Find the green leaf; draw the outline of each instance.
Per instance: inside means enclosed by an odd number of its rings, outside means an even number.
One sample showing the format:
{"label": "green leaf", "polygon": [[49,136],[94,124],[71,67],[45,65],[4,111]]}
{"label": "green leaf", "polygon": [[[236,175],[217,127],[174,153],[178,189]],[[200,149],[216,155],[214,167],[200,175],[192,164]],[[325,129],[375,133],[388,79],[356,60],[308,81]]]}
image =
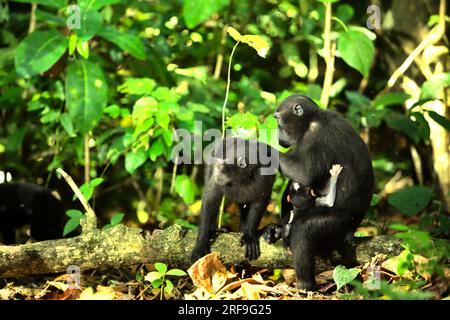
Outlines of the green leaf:
{"label": "green leaf", "polygon": [[131,174],[138,168],[145,163],[145,161],[147,158],[146,153],[143,148],[138,149],[135,153],[131,152],[126,155],[125,160],[125,168],[127,172]]}
{"label": "green leaf", "polygon": [[71,34],[69,38],[69,46],[68,44],[69,49],[69,53],[70,57],[74,53],[77,46],[78,40],[78,36],[77,38],[76,34]]}
{"label": "green leaf", "polygon": [[375,206],[379,203],[380,199],[378,195],[377,194],[373,194],[372,197],[371,201],[370,206]]}
{"label": "green leaf", "polygon": [[103,26],[103,19],[101,14],[97,11],[86,11],[88,12],[82,11],[80,18],[80,29],[74,29],[74,32],[78,37],[81,41],[87,41],[94,37],[95,35],[99,33]]}
{"label": "green leaf", "polygon": [[65,214],[71,218],[76,219],[81,219],[83,215],[81,211],[73,209],[72,209],[65,211]]}
{"label": "green leaf", "polygon": [[349,269],[348,270],[345,266],[339,265],[334,269],[333,274],[333,278],[335,282],[337,287],[336,291],[339,291],[344,285],[348,284],[355,279],[358,275],[359,274],[359,270],[355,268]]}
{"label": "green leaf", "polygon": [[391,229],[399,231],[408,231],[409,229],[410,228],[406,225],[398,223],[392,223],[394,224],[390,224],[388,227]]}
{"label": "green leaf", "polygon": [[186,175],[180,175],[176,177],[175,188],[176,191],[178,195],[180,195],[183,200],[186,204],[190,204],[194,202],[195,198],[196,190],[196,186],[194,182]]}
{"label": "green leaf", "polygon": [[87,60],[89,57],[89,46],[88,41],[83,41],[85,42],[79,41],[78,40],[76,48],[78,53],[85,59]]}
{"label": "green leaf", "polygon": [[66,223],[63,230],[63,236],[65,236],[77,228],[80,224],[80,218],[70,218]]}
{"label": "green leaf", "polygon": [[131,55],[140,60],[146,60],[146,55],[145,48],[139,37],[131,34],[122,32],[110,27],[106,27],[106,28],[102,30],[99,34],[100,36],[113,43],[123,50],[130,53]]}
{"label": "green leaf", "polygon": [[400,92],[391,92],[376,97],[374,101],[373,100],[373,105],[374,107],[378,107],[382,106],[384,107],[394,105],[402,105],[410,96],[407,94]]}
{"label": "green leaf", "polygon": [[149,272],[144,278],[146,281],[153,282],[159,279],[164,275],[156,271],[151,271],[153,272]]}
{"label": "green leaf", "polygon": [[439,96],[443,88],[446,87],[450,86],[450,73],[442,73],[444,74],[440,74],[433,76],[433,78],[424,82],[421,88],[420,100],[429,99],[437,99]]}
{"label": "green leaf", "polygon": [[98,64],[83,59],[79,59],[70,63],[67,69],[66,86],[67,107],[75,126],[81,133],[85,134],[95,127],[102,115],[107,102],[107,84],[102,70]]}
{"label": "green leaf", "polygon": [[172,282],[168,279],[166,279],[165,282],[165,286],[164,290],[166,293],[170,293],[174,288],[174,286]]}
{"label": "green leaf", "polygon": [[166,274],[166,275],[171,276],[186,276],[187,274],[186,272],[180,269],[173,269],[169,270]]}
{"label": "green leaf", "polygon": [[92,10],[97,10],[105,6],[117,3],[122,2],[122,0],[78,0],[78,4],[83,11]]}
{"label": "green leaf", "polygon": [[218,12],[228,4],[230,0],[183,0],[183,16],[187,27],[191,29],[195,27],[206,20],[214,13]]}
{"label": "green leaf", "polygon": [[153,287],[154,288],[159,288],[162,284],[162,279],[157,279],[153,281],[152,280],[151,284]]}
{"label": "green leaf", "polygon": [[64,8],[66,5],[66,0],[14,0],[14,2],[29,3],[33,3],[51,7],[55,8],[60,9]]}
{"label": "green leaf", "polygon": [[[79,188],[81,193],[83,194],[83,195],[87,202],[88,201],[90,200],[94,192],[94,189],[90,184],[86,183]],[[75,200],[77,197],[75,194],[74,195],[73,199]]]}
{"label": "green leaf", "polygon": [[151,146],[150,149],[149,154],[151,161],[155,161],[159,155],[160,156],[164,151],[164,145],[161,139],[157,139]]}
{"label": "green leaf", "polygon": [[122,213],[118,213],[116,214],[112,217],[110,221],[112,227],[113,226],[114,226],[118,224],[123,220],[124,216],[124,214]]}
{"label": "green leaf", "polygon": [[97,178],[93,179],[93,180],[89,182],[90,186],[94,188],[101,184],[104,180],[103,178]]}
{"label": "green leaf", "polygon": [[62,34],[54,30],[47,31],[37,31],[30,34],[21,41],[16,50],[15,63],[16,70],[19,75],[25,77],[29,77],[48,70],[59,60],[66,50],[68,46],[68,38],[63,36]]}
{"label": "green leaf", "polygon": [[164,275],[167,271],[167,265],[163,263],[155,263],[154,265],[156,270],[160,273]]}
{"label": "green leaf", "polygon": [[388,126],[396,130],[404,133],[413,140],[413,142],[417,144],[420,140],[421,137],[420,132],[416,124],[410,119],[398,113],[393,112],[384,118]]}
{"label": "green leaf", "polygon": [[412,215],[416,214],[425,208],[432,198],[433,190],[430,188],[422,186],[411,186],[403,189],[392,194],[388,198],[388,203],[397,209],[401,212],[406,215]]}
{"label": "green leaf", "polygon": [[349,31],[341,33],[338,40],[338,49],[340,53],[343,60],[349,65],[360,72],[364,78],[368,78],[370,67],[371,67],[375,52],[374,46],[371,40],[363,33],[358,31],[351,30]]}
{"label": "green leaf", "polygon": [[68,113],[62,113],[59,118],[59,120],[62,126],[67,133],[70,137],[75,137],[74,129],[71,117]]}
{"label": "green leaf", "polygon": [[448,131],[450,131],[450,120],[443,116],[433,111],[427,111],[430,117],[437,123],[443,127]]}
{"label": "green leaf", "polygon": [[154,89],[156,86],[156,81],[152,79],[148,78],[127,78],[123,84],[118,86],[118,88],[119,92],[127,94],[138,95],[147,95],[151,93]]}
{"label": "green leaf", "polygon": [[143,97],[136,101],[136,102],[133,107],[132,116],[133,121],[136,125],[140,124],[144,122],[150,117],[158,111],[158,102],[152,97]]}

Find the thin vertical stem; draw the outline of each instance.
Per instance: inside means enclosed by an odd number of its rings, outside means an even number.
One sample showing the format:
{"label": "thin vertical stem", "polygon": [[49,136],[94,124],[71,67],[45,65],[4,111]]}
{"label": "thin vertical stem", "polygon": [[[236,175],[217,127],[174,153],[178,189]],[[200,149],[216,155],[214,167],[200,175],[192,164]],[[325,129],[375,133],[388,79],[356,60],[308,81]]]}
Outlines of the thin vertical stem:
{"label": "thin vertical stem", "polygon": [[90,158],[89,141],[90,139],[89,134],[86,134],[84,138],[84,181],[85,183],[89,183],[90,181]]}
{"label": "thin vertical stem", "polygon": [[231,71],[232,59],[236,48],[240,42],[239,40],[234,46],[231,53],[228,66],[228,71],[227,80],[226,93],[224,101],[222,108],[222,137],[226,136],[225,135],[225,124],[226,106],[229,94],[230,85],[231,81]]}
{"label": "thin vertical stem", "polygon": [[321,104],[326,107],[328,106],[329,98],[333,79],[334,69],[334,54],[335,44],[331,45],[331,41],[330,37],[331,33],[332,7],[332,3],[325,3],[325,17],[324,32],[323,36],[324,40],[324,56],[326,67],[322,92],[320,100]]}

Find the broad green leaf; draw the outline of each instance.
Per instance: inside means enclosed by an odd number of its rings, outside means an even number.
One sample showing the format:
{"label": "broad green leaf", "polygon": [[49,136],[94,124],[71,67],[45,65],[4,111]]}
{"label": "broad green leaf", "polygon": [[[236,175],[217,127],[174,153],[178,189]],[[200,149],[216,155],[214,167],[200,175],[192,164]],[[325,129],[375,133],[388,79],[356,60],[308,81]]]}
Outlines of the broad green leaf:
{"label": "broad green leaf", "polygon": [[51,67],[59,60],[66,50],[68,45],[68,38],[64,36],[60,33],[54,30],[47,31],[37,31],[30,34],[21,41],[16,50],[15,63],[16,70],[19,75],[25,77],[29,77],[40,73],[46,71]]}
{"label": "broad green leaf", "polygon": [[134,153],[132,152],[128,153],[125,158],[125,168],[127,172],[131,174],[138,168],[145,163],[146,158],[147,160],[146,152],[141,148]]}
{"label": "broad green leaf", "polygon": [[63,236],[65,236],[77,228],[80,224],[80,218],[70,218],[66,223],[63,230]]}
{"label": "broad green leaf", "polygon": [[29,3],[33,3],[37,4],[51,7],[55,8],[60,9],[64,8],[66,5],[66,0],[14,0],[14,2]]}
{"label": "broad green leaf", "polygon": [[164,274],[167,272],[167,265],[163,263],[156,263],[154,264],[155,268],[159,273]]}
{"label": "broad green leaf", "polygon": [[144,278],[146,281],[153,282],[159,279],[164,275],[159,272],[155,271],[151,271],[153,272],[149,272]]}
{"label": "broad green leaf", "polygon": [[85,42],[79,41],[78,40],[76,48],[78,53],[85,59],[87,60],[89,57],[89,46],[88,41],[83,41]]}
{"label": "broad green leaf", "polygon": [[411,186],[403,189],[392,194],[388,198],[388,203],[397,209],[401,212],[406,215],[412,215],[416,214],[425,208],[432,198],[433,190],[430,188],[422,186]]}
{"label": "broad green leaf", "polygon": [[155,161],[159,155],[160,156],[164,151],[164,145],[161,139],[157,139],[150,147],[149,156],[151,160],[151,161]]}
{"label": "broad green leaf", "polygon": [[420,140],[421,136],[418,128],[416,124],[409,118],[398,113],[391,113],[384,118],[388,126],[398,131],[405,133],[409,137],[417,144]]}
{"label": "broad green leaf", "polygon": [[448,131],[450,131],[450,120],[443,116],[439,114],[434,111],[427,111],[430,117],[437,123],[443,127]]}
{"label": "broad green leaf", "polygon": [[91,187],[95,188],[96,187],[102,183],[103,183],[104,179],[102,178],[96,178],[94,179],[89,183]]}
{"label": "broad green leaf", "polygon": [[153,281],[152,280],[151,285],[155,288],[159,288],[162,284],[162,279],[157,279]]}
{"label": "broad green leaf", "polygon": [[441,92],[442,88],[450,86],[450,73],[442,73],[444,74],[439,74],[435,76],[430,80],[425,81],[422,86],[421,89],[420,100],[429,99],[434,99],[438,98]]}
{"label": "broad green leaf", "polygon": [[372,197],[371,201],[370,206],[375,206],[379,203],[380,199],[378,195],[377,194],[373,194]]}
{"label": "broad green leaf", "polygon": [[318,0],[319,2],[326,3],[335,3],[339,1],[340,0]]}
{"label": "broad green leaf", "polygon": [[388,227],[391,229],[399,231],[408,231],[409,229],[410,228],[406,225],[398,223],[392,223],[394,224],[390,224]]}
{"label": "broad green leaf", "polygon": [[[87,202],[88,201],[90,200],[94,192],[94,189],[90,184],[86,183],[79,188],[81,193],[83,194],[83,195]],[[75,200],[77,197],[75,194],[74,195],[73,199]]]}
{"label": "broad green leaf", "polygon": [[132,115],[133,123],[136,125],[143,123],[145,121],[155,113],[158,111],[158,102],[152,97],[143,97],[136,101],[136,102],[133,107]]}
{"label": "broad green leaf", "polygon": [[337,287],[336,291],[339,291],[344,285],[348,284],[355,279],[358,275],[360,271],[356,268],[348,269],[345,266],[339,265],[334,269],[333,274],[333,278],[335,282]]}
{"label": "broad green leaf", "polygon": [[11,134],[9,136],[6,142],[5,149],[9,152],[18,152],[23,142],[27,129],[26,127],[21,127],[23,128],[18,128]]}
{"label": "broad green leaf", "polygon": [[73,55],[77,46],[78,40],[78,36],[77,38],[76,34],[71,34],[69,38],[69,46],[68,44],[69,50],[69,55]]}
{"label": "broad green leaf", "polygon": [[81,211],[73,209],[72,209],[65,211],[65,214],[71,218],[77,219],[81,219],[83,215]]}
{"label": "broad green leaf", "polygon": [[343,32],[339,35],[338,44],[338,49],[340,53],[343,60],[349,65],[357,70],[367,79],[369,72],[374,57],[375,51],[374,46],[372,42],[364,33],[357,31],[346,31],[348,32]]}
{"label": "broad green leaf", "polygon": [[101,14],[97,11],[82,11],[80,19],[80,29],[74,29],[74,33],[76,34],[81,41],[87,41],[99,33],[103,26],[103,19]]}
{"label": "broad green leaf", "polygon": [[45,22],[50,24],[51,23],[55,24],[59,26],[65,26],[65,24],[66,20],[63,17],[50,13],[49,12],[37,9],[35,12],[36,18],[39,21]]}
{"label": "broad green leaf", "polygon": [[109,41],[113,43],[123,50],[129,53],[136,58],[140,60],[146,60],[146,55],[145,48],[139,37],[135,35],[127,33],[122,32],[110,27],[107,27],[100,32],[99,35]]}
{"label": "broad green leaf", "polygon": [[122,213],[118,213],[114,215],[111,219],[111,225],[114,226],[118,224],[123,220],[124,216],[124,214]]}
{"label": "broad green leaf", "polygon": [[127,78],[123,84],[118,86],[117,89],[122,93],[136,95],[147,95],[151,93],[156,86],[156,84],[155,80],[148,78]]}
{"label": "broad green leaf", "polygon": [[180,269],[173,269],[169,270],[166,274],[166,275],[171,276],[186,276],[187,274],[186,272]]}
{"label": "broad green leaf", "polygon": [[347,4],[340,4],[342,5],[338,5],[335,11],[335,14],[337,18],[338,18],[345,23],[349,22],[354,15],[354,10],[352,6]]}
{"label": "broad green leaf", "polygon": [[92,10],[97,10],[105,6],[121,2],[124,0],[78,0],[78,4],[83,11]]}
{"label": "broad green leaf", "polygon": [[76,136],[74,132],[74,129],[71,117],[70,116],[68,113],[62,113],[59,118],[59,120],[62,126],[69,136],[72,137]]}
{"label": "broad green leaf", "polygon": [[187,27],[189,28],[193,28],[206,20],[214,13],[218,12],[229,3],[229,0],[183,0],[183,17]]}
{"label": "broad green leaf", "polygon": [[96,126],[102,115],[107,102],[107,84],[102,70],[99,65],[83,59],[79,59],[70,63],[67,69],[66,86],[67,107],[76,128],[83,134],[87,133]]}
{"label": "broad green leaf", "polygon": [[173,290],[174,286],[172,282],[168,279],[166,279],[165,282],[165,286],[164,290],[166,293],[170,293]]}
{"label": "broad green leaf", "polygon": [[402,105],[410,96],[407,94],[400,92],[390,92],[392,93],[387,93],[376,97],[374,101],[373,102],[373,106],[376,107],[382,106],[384,107],[394,105]]}
{"label": "broad green leaf", "polygon": [[195,184],[188,176],[184,175],[180,175],[176,177],[175,188],[176,191],[178,195],[180,195],[183,200],[186,204],[190,204],[194,202],[195,198],[196,190],[196,186]]}

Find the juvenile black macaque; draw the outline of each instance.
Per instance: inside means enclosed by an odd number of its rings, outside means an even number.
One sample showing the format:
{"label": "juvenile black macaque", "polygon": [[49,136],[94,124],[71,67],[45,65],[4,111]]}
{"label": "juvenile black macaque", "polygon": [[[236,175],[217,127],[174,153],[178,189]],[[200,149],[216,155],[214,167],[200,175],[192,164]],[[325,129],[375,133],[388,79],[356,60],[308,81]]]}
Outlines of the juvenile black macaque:
{"label": "juvenile black macaque", "polygon": [[30,234],[32,239],[39,241],[62,238],[63,230],[63,220],[65,215],[65,211],[62,202],[53,196],[51,190],[35,184],[27,183],[5,183],[0,185],[0,242],[6,245],[16,243],[16,229],[28,224],[30,225]]}
{"label": "juvenile black macaque", "polygon": [[306,212],[310,209],[315,206],[333,207],[336,196],[336,188],[338,177],[342,170],[342,167],[338,164],[334,164],[330,170],[330,177],[324,190],[319,191],[315,191],[310,187],[306,187],[294,182],[290,184],[287,188],[289,191],[287,197],[287,202],[291,204],[293,208],[290,210],[289,215],[285,214],[282,218],[279,225],[273,224],[264,228],[262,235],[266,242],[270,243],[274,243],[280,239],[283,239],[284,245],[290,249],[290,240],[291,228],[297,217]]}
{"label": "juvenile black macaque", "polygon": [[197,241],[192,253],[192,260],[196,261],[210,251],[209,242],[216,229],[217,218],[222,196],[239,204],[241,217],[240,224],[243,234],[240,245],[245,245],[245,256],[252,260],[258,258],[260,252],[258,226],[270,200],[273,185],[278,167],[278,152],[265,144],[254,140],[245,140],[238,138],[227,138],[220,141],[213,146],[210,163],[205,166],[205,181],[202,198],[202,204]]}
{"label": "juvenile black macaque", "polygon": [[[296,182],[302,186],[310,187],[314,190],[324,190],[330,176],[329,170],[333,164],[340,164],[343,168],[337,183],[335,204],[331,207],[327,207],[314,205],[297,217],[292,226],[290,233],[291,237],[290,241],[293,252],[293,260],[297,278],[297,284],[299,288],[311,290],[315,284],[315,273],[314,258],[320,251],[335,249],[343,246],[359,225],[369,207],[373,191],[374,179],[371,161],[367,147],[358,134],[342,116],[334,112],[321,109],[311,100],[307,97],[302,95],[294,95],[285,99],[277,109],[275,116],[278,122],[279,132],[279,142],[283,147],[293,147],[288,153],[280,154],[280,166],[282,173],[292,181]],[[287,196],[287,191],[283,197],[282,216],[288,215],[293,206],[284,200]]]}

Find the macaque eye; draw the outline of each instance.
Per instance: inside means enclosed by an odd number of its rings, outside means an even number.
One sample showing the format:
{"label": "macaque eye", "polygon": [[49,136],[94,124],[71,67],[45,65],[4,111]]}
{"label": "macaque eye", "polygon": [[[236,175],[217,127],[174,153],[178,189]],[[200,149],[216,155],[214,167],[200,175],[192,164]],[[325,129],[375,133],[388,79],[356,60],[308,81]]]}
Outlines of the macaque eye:
{"label": "macaque eye", "polygon": [[294,182],[293,184],[293,188],[296,192],[297,191],[300,189],[300,185],[298,183]]}
{"label": "macaque eye", "polygon": [[302,106],[300,104],[296,104],[293,106],[293,110],[294,114],[298,115],[296,116],[301,116],[303,113],[304,112]]}
{"label": "macaque eye", "polygon": [[237,161],[238,166],[241,168],[245,168],[247,165],[245,159],[245,157],[239,157]]}

